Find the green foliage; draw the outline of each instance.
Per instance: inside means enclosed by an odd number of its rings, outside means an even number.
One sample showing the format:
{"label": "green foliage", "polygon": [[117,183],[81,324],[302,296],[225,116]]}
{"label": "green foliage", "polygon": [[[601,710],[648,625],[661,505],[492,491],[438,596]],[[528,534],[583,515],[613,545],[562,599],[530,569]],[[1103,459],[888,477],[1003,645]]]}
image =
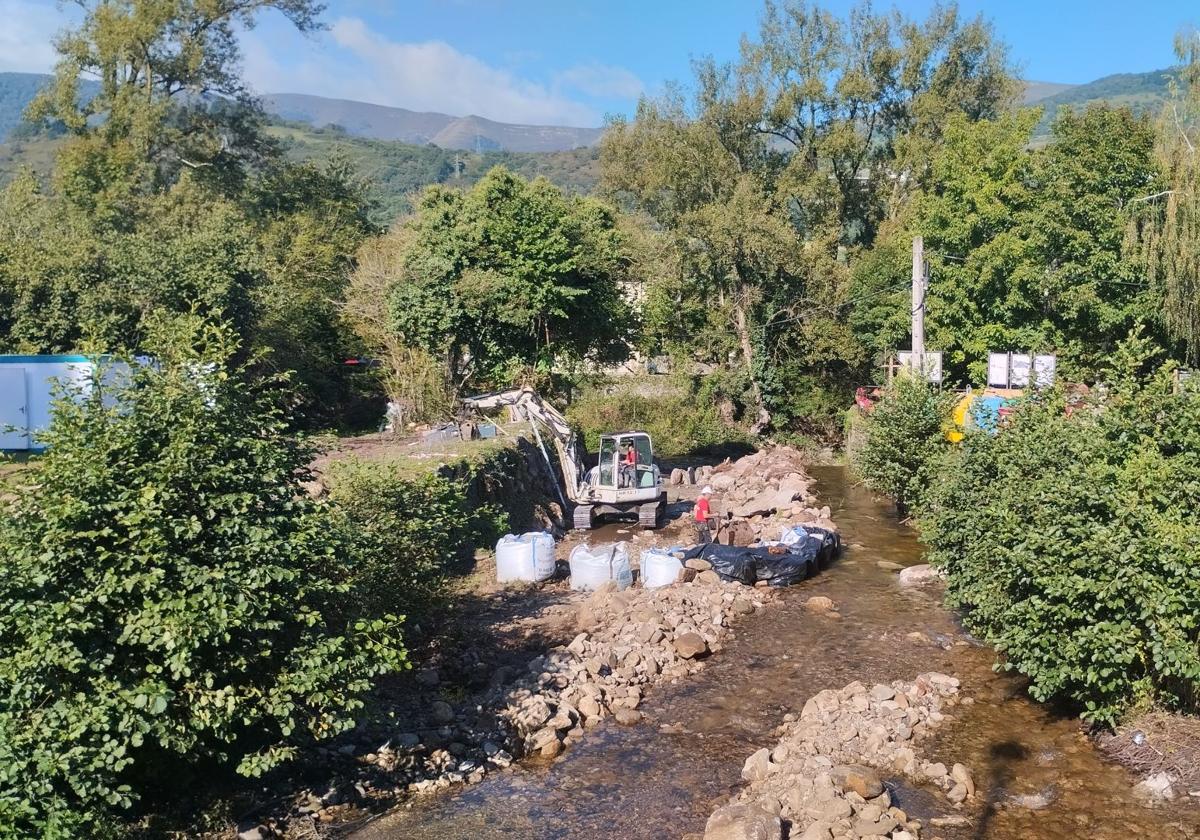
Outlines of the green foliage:
{"label": "green foliage", "polygon": [[1158,124],[1156,156],[1164,176],[1163,188],[1140,197],[1131,207],[1127,244],[1131,253],[1144,262],[1167,334],[1181,345],[1181,355],[1193,364],[1200,364],[1200,158],[1195,150],[1200,138],[1200,39],[1195,31],[1185,29],[1176,38],[1176,54],[1183,64],[1177,82],[1170,85],[1170,100],[1164,108]]}
{"label": "green foliage", "polygon": [[926,505],[930,488],[950,447],[945,432],[956,397],[954,393],[942,393],[916,377],[900,376],[892,384],[863,421],[865,432],[863,443],[855,454],[854,467],[867,486],[894,499],[900,511],[920,513]]}
{"label": "green foliage", "polygon": [[343,520],[354,546],[346,570],[356,603],[367,617],[398,611],[413,621],[422,622],[443,592],[446,576],[458,562],[469,559],[476,546],[490,543],[508,526],[493,507],[470,505],[465,490],[468,480],[450,480],[439,475],[402,476],[391,463],[374,461],[347,460],[337,462],[330,468],[330,503]]}
{"label": "green foliage", "polygon": [[528,182],[498,167],[467,193],[433,186],[422,197],[417,213],[396,237],[398,270],[390,288],[391,324],[404,342],[445,360],[449,380],[459,387],[506,385],[528,376],[542,376],[587,361],[603,365],[625,359],[634,325],[632,313],[619,285],[626,268],[623,240],[613,211],[597,200],[569,197],[544,180]]}
{"label": "green foliage", "polygon": [[[737,369],[748,385],[739,400],[755,431],[826,425],[832,420],[824,399],[813,405],[819,416],[795,415],[810,406],[793,398],[792,387],[818,382],[820,388],[841,389],[866,374],[867,353],[845,324],[850,259],[855,250],[871,246],[884,219],[902,216],[913,189],[925,183],[933,154],[943,141],[943,127],[954,115],[972,121],[1003,114],[1016,89],[1006,71],[1005,50],[982,19],[964,20],[954,6],[936,8],[925,21],[907,20],[898,11],[878,13],[864,3],[842,18],[805,2],[768,3],[758,40],[744,39],[740,62],[726,67],[707,60],[697,64],[695,101],[689,102],[677,91],[640,103],[635,121],[614,123],[602,144],[603,187],[618,200],[645,211],[672,237],[679,256],[676,275],[652,285],[653,324],[666,343],[683,343],[706,361]],[[674,332],[670,329],[670,302],[681,316]]]}
{"label": "green foliage", "polygon": [[139,353],[143,348],[147,323],[156,318],[193,313],[233,326],[250,350],[270,350],[261,363],[274,371],[293,371],[301,423],[326,423],[355,396],[354,383],[339,370],[340,360],[357,352],[359,345],[336,304],[344,296],[355,251],[371,231],[360,186],[340,162],[332,160],[326,167],[274,165],[256,177],[236,199],[219,197],[187,174],[167,191],[140,200],[134,224],[118,228],[103,224],[61,197],[44,193],[31,177],[20,178],[0,193],[0,351],[24,353],[78,352]]}
{"label": "green foliage", "polygon": [[921,529],[933,562],[949,574],[949,600],[963,609],[967,625],[1001,652],[1004,666],[1027,675],[1034,698],[1067,700],[1089,720],[1112,724],[1130,705],[1145,699],[1195,711],[1200,694],[1200,571],[1195,558],[1200,532],[1195,516],[1200,499],[1200,393],[1174,394],[1168,370],[1151,365],[1151,344],[1140,337],[1121,345],[1104,389],[1068,415],[1062,392],[1041,395],[1024,403],[1000,434],[969,433],[956,460],[944,471]]}
{"label": "green foliage", "polygon": [[729,448],[747,446],[751,436],[722,417],[717,406],[718,395],[714,394],[705,382],[689,382],[681,389],[660,383],[645,383],[659,392],[639,393],[638,389],[595,387],[584,391],[569,407],[567,417],[582,431],[586,448],[593,452],[598,450],[600,435],[622,430],[636,429],[648,432],[652,437],[656,456],[669,458],[706,452],[717,453]]}
{"label": "green foliage", "polygon": [[1042,149],[1030,150],[1027,143],[1038,112],[1026,111],[976,123],[957,118],[947,124],[943,147],[934,159],[929,180],[906,225],[898,227],[854,271],[855,308],[850,322],[879,358],[907,346],[909,243],[913,234],[923,234],[932,277],[926,313],[927,347],[943,350],[947,375],[960,381],[983,382],[988,351],[1057,352],[1064,377],[1094,378],[1104,358],[1137,322],[1156,321],[1156,301],[1138,261],[1124,250],[1127,205],[1159,188],[1158,169],[1153,156],[1154,135],[1151,126],[1125,109],[1091,108],[1079,115],[1065,110],[1054,123],[1054,142]]}
{"label": "green foliage", "polygon": [[[252,28],[262,11],[277,10],[303,32],[317,30],[321,5],[311,0],[84,0],[81,23],[55,39],[59,58],[54,80],[28,107],[30,120],[60,122],[72,136],[59,156],[56,179],[60,194],[102,223],[124,228],[140,196],[163,190],[186,170],[225,194],[238,189],[246,172],[255,166],[269,150],[261,129],[262,111],[241,80],[238,29]],[[91,96],[81,96],[84,78],[98,79],[100,88]]]}
{"label": "green foliage", "polygon": [[0,193],[0,332],[0,346],[7,352],[41,353],[70,352],[93,346],[107,352],[138,351],[144,339],[147,319],[167,315],[197,312],[246,332],[252,317],[249,288],[257,284],[261,271],[253,240],[236,205],[207,195],[189,180],[144,205],[140,225],[131,232],[96,228],[88,217],[57,198],[43,194],[31,178],[22,178]]}
{"label": "green foliage", "polygon": [[291,371],[306,426],[346,427],[345,413],[358,396],[373,389],[372,381],[355,380],[338,365],[344,358],[359,355],[360,345],[351,327],[345,322],[340,304],[345,298],[356,251],[376,230],[369,220],[365,187],[344,159],[336,155],[323,164],[281,164],[270,167],[252,187],[247,199],[264,278],[253,290],[256,318],[251,330],[253,346],[271,350],[265,362],[277,371]]}
{"label": "green foliage", "polygon": [[188,798],[194,781],[230,771],[255,776],[291,757],[300,745],[348,730],[375,678],[406,665],[396,617],[364,612],[341,573],[358,546],[337,515],[308,499],[300,484],[309,454],[287,434],[271,383],[251,382],[231,361],[236,353],[227,332],[193,328],[159,345],[158,363],[102,375],[87,394],[65,395],[42,442],[49,446],[32,481],[17,475],[1,494],[0,549],[6,563],[0,586],[0,832],[8,836],[75,837],[134,806],[147,791]]}

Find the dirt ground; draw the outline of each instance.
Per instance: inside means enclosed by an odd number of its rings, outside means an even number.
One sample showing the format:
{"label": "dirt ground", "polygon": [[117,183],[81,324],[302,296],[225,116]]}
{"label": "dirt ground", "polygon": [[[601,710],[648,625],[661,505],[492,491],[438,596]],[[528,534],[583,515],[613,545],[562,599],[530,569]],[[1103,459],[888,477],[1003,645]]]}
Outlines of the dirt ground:
{"label": "dirt ground", "polygon": [[1200,717],[1153,711],[1135,717],[1124,723],[1114,732],[1101,734],[1094,740],[1103,753],[1144,777],[1151,777],[1165,772],[1176,780],[1173,786],[1177,795],[1200,797]]}

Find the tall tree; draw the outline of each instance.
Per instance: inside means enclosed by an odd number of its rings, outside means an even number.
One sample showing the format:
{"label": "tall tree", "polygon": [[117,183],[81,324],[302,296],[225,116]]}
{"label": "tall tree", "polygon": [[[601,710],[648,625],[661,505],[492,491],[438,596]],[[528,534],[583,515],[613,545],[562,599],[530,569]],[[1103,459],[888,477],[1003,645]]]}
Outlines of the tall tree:
{"label": "tall tree", "polygon": [[[468,192],[431,186],[419,200],[416,214],[392,234],[392,271],[388,291],[391,327],[407,347],[417,348],[442,360],[452,391],[467,386],[501,386],[532,378],[542,378],[584,361],[607,365],[626,359],[635,324],[621,283],[628,277],[630,258],[613,209],[594,199],[567,196],[543,179],[528,182],[498,166]],[[379,273],[379,254],[374,254],[369,272]],[[372,283],[366,277],[355,286]]]}
{"label": "tall tree", "polygon": [[744,41],[740,62],[723,67],[710,60],[697,62],[694,100],[688,103],[678,91],[640,103],[634,122],[616,121],[602,147],[603,185],[615,198],[641,208],[675,236],[682,255],[680,292],[701,300],[716,314],[707,329],[730,336],[757,432],[770,425],[772,409],[787,411],[788,395],[806,372],[825,376],[861,365],[865,357],[844,322],[849,258],[853,249],[871,244],[881,220],[899,213],[910,193],[927,175],[931,153],[942,141],[942,125],[951,114],[976,119],[1001,113],[1011,100],[1015,89],[1006,71],[1005,51],[982,19],[963,22],[954,6],[939,8],[922,24],[907,20],[895,11],[877,15],[867,4],[856,7],[845,21],[807,2],[768,3],[758,41]]}
{"label": "tall tree", "polygon": [[1182,345],[1183,353],[1192,364],[1200,364],[1200,155],[1196,152],[1200,141],[1200,32],[1188,28],[1177,35],[1174,51],[1183,65],[1180,83],[1171,82],[1172,94],[1159,121],[1156,152],[1165,177],[1165,187],[1139,198],[1132,214],[1128,244],[1145,261],[1147,275],[1161,301],[1162,319],[1170,335]]}
{"label": "tall tree", "polygon": [[1035,109],[971,123],[960,117],[947,122],[944,141],[909,215],[855,272],[853,325],[878,354],[907,346],[909,313],[909,239],[923,234],[933,279],[926,309],[928,346],[944,351],[947,375],[960,380],[983,382],[988,351],[1048,351],[1058,353],[1064,375],[1089,379],[1103,366],[1104,358],[1137,322],[1154,319],[1154,305],[1136,264],[1123,253],[1125,208],[1158,184],[1151,125],[1124,108],[1093,107],[1080,114],[1065,109],[1053,123],[1053,141],[1043,149],[1029,149],[1030,134],[1041,115]]}
{"label": "tall tree", "polygon": [[[28,110],[31,119],[60,121],[71,135],[58,160],[58,186],[66,197],[117,224],[124,223],[134,197],[173,183],[181,169],[191,169],[206,180],[228,188],[239,184],[246,165],[262,158],[268,144],[260,130],[261,110],[238,75],[240,56],[236,27],[250,28],[265,9],[277,9],[303,32],[315,30],[323,6],[314,0],[77,0],[84,10],[82,23],[56,40],[60,58],[53,85],[36,98]],[[80,80],[91,77],[99,82],[99,92],[89,100],[81,96]]]}

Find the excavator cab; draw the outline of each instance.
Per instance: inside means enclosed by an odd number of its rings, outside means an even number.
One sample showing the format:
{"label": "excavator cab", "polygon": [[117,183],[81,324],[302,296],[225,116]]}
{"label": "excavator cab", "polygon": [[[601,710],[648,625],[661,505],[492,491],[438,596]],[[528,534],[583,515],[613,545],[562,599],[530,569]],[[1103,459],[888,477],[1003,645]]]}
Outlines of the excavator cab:
{"label": "excavator cab", "polygon": [[654,488],[656,479],[652,443],[648,434],[637,432],[601,436],[598,469],[595,486],[611,489]]}
{"label": "excavator cab", "polygon": [[582,483],[572,520],[577,529],[591,529],[604,517],[637,514],[641,527],[656,528],[662,524],[666,508],[666,494],[658,468],[654,462],[652,441],[649,434],[639,431],[629,431],[601,436],[597,467],[588,471]]}

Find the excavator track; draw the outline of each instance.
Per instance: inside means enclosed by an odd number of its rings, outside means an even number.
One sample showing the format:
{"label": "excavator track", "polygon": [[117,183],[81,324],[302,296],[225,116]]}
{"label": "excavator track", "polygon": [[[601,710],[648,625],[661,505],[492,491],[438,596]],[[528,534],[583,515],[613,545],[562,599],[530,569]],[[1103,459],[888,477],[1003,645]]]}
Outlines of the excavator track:
{"label": "excavator track", "polygon": [[594,526],[593,506],[589,505],[578,505],[574,508],[573,517],[573,527],[577,530],[591,530]]}
{"label": "excavator track", "polygon": [[646,503],[641,505],[638,510],[639,518],[639,525],[644,529],[656,529],[661,527],[665,513],[665,499],[661,498],[654,502]]}

